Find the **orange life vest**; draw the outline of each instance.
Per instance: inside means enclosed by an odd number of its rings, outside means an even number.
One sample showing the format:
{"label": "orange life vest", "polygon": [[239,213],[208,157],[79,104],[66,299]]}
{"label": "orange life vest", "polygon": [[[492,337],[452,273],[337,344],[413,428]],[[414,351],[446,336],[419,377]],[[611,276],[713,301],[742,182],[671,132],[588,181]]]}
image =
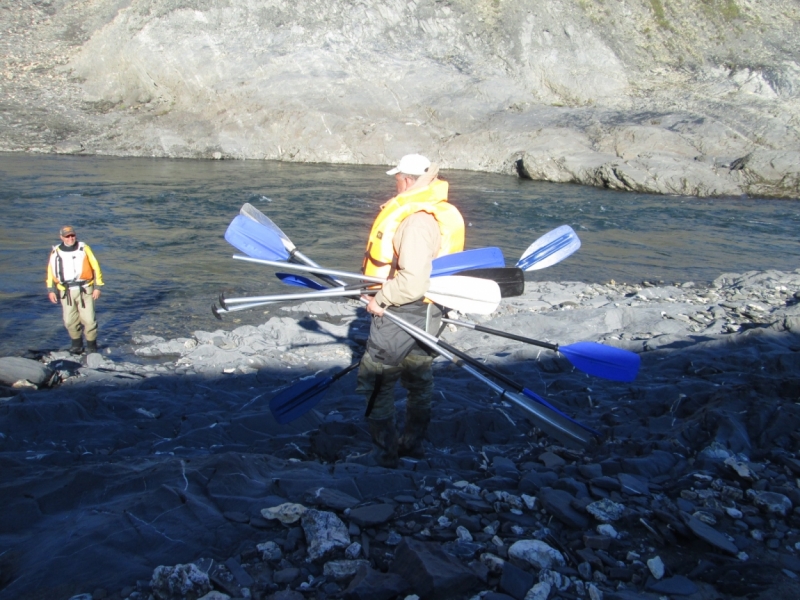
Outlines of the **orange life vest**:
{"label": "orange life vest", "polygon": [[392,242],[398,227],[405,218],[417,212],[423,211],[433,215],[437,221],[442,238],[440,249],[436,257],[462,251],[464,246],[465,230],[463,218],[457,209],[447,202],[448,182],[436,179],[429,185],[423,188],[402,193],[393,198],[381,207],[381,211],[373,224],[367,244],[362,270],[365,275],[390,279],[397,267],[397,257]]}

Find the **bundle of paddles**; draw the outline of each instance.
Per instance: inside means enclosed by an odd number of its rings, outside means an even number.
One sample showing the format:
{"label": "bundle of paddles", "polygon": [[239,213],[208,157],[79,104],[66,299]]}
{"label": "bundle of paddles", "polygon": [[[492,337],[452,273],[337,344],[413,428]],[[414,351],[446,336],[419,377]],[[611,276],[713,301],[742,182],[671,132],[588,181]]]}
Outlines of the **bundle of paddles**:
{"label": "bundle of paddles", "polygon": [[[425,175],[431,172],[430,163],[406,165],[406,169],[422,173],[400,182],[406,156],[392,172],[398,180],[398,195],[383,206],[373,228],[361,273],[324,268],[303,254],[273,221],[249,204],[245,204],[226,230],[225,239],[245,255],[233,255],[234,259],[305,273],[317,279],[290,273],[275,273],[284,284],[306,288],[305,292],[219,299],[220,307],[212,306],[215,317],[276,302],[353,296],[363,302],[372,317],[370,335],[362,358],[334,375],[305,378],[277,393],[270,401],[270,409],[277,422],[285,424],[313,409],[336,381],[359,366],[357,390],[365,394],[367,419],[375,449],[363,458],[365,463],[394,468],[400,456],[424,457],[423,440],[431,418],[432,362],[435,354],[447,359],[495,391],[503,399],[513,404],[538,428],[568,447],[584,447],[601,439],[601,434],[564,413],[533,391],[437,337],[444,322],[559,352],[577,369],[594,376],[617,381],[632,381],[638,374],[640,358],[633,352],[588,341],[560,346],[448,317],[448,310],[463,314],[489,315],[495,311],[503,298],[519,296],[524,292],[524,271],[543,269],[564,260],[580,247],[580,239],[566,224],[540,237],[526,249],[514,267],[506,267],[501,249],[494,247],[463,250],[463,228],[459,240],[458,219],[444,210],[429,210],[430,204],[452,206],[446,202],[446,182]],[[399,380],[408,392],[404,432],[399,436],[394,425],[394,387]]]}

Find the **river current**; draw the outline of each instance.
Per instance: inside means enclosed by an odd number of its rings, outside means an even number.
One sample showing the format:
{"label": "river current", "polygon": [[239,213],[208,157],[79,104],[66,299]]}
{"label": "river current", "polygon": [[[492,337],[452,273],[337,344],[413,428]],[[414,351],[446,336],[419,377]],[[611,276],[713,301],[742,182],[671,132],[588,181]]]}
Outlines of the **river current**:
{"label": "river current", "polygon": [[[270,268],[231,259],[236,250],[222,238],[227,227],[244,203],[251,203],[272,219],[304,254],[329,268],[358,271],[369,227],[381,204],[393,195],[394,183],[384,167],[295,164],[247,161],[211,161],[0,154],[0,277],[0,357],[68,347],[59,307],[48,302],[44,282],[47,257],[62,224],[71,224],[99,258],[106,284],[97,305],[101,347],[124,347],[136,333],[185,338],[198,330],[231,329],[244,323],[257,324],[283,312],[276,306],[230,314],[221,322],[212,317],[211,306],[222,291],[228,296],[301,291],[283,286]],[[450,200],[459,207],[468,225],[466,247],[500,246],[510,267],[538,237],[563,224],[571,225],[582,241],[581,250],[555,266],[527,273],[527,280],[606,282],[709,282],[723,273],[773,269],[791,271],[800,267],[797,231],[800,226],[800,201],[732,197],[711,199],[622,193],[582,186],[527,181],[510,176],[446,170],[441,175],[450,182]]]}

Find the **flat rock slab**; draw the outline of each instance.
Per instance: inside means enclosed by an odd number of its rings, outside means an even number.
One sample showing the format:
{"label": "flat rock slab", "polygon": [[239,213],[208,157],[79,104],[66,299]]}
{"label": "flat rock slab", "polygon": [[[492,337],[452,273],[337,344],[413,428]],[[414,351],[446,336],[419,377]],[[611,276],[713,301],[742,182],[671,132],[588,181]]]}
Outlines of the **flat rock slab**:
{"label": "flat rock slab", "polygon": [[687,525],[692,532],[699,538],[707,542],[713,546],[723,551],[733,555],[738,554],[739,550],[726,536],[707,524],[692,516],[688,521]]}
{"label": "flat rock slab", "polygon": [[360,527],[370,527],[382,524],[389,520],[393,515],[395,511],[395,506],[390,504],[375,504],[352,509],[349,514],[350,520]]}

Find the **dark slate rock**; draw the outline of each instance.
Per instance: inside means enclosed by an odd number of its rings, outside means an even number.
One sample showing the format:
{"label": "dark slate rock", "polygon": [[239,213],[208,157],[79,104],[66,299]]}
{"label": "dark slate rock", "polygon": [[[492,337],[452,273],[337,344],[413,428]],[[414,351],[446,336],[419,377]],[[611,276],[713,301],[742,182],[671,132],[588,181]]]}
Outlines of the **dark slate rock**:
{"label": "dark slate rock", "polygon": [[445,553],[438,544],[427,543],[405,537],[397,548],[394,560],[390,567],[390,571],[399,575],[409,583],[411,591],[423,598],[434,598],[441,600],[460,598],[477,587],[480,582],[479,577],[455,558]]}
{"label": "dark slate rock", "polygon": [[551,487],[567,491],[573,496],[577,498],[589,498],[589,495],[587,487],[584,483],[578,481],[570,477],[563,477],[555,481]]}
{"label": "dark slate rock", "polygon": [[621,473],[617,475],[621,486],[621,491],[629,495],[642,495],[646,496],[650,494],[650,491],[647,482],[639,477],[626,473]]}
{"label": "dark slate rock", "polygon": [[603,476],[602,465],[594,463],[596,464],[582,464],[577,467],[581,476],[588,480],[601,477]]}
{"label": "dark slate rock", "polygon": [[550,469],[560,467],[566,465],[566,461],[561,457],[554,453],[547,451],[539,455],[538,460],[548,468]]}
{"label": "dark slate rock", "polygon": [[244,569],[235,558],[230,558],[224,562],[225,565],[233,576],[237,583],[242,587],[246,587],[248,588],[254,584],[254,580]]}
{"label": "dark slate rock", "polygon": [[651,591],[662,594],[689,596],[699,591],[699,587],[690,580],[684,576],[678,575],[659,581],[648,581],[646,588]]}
{"label": "dark slate rock", "polygon": [[524,600],[526,594],[536,582],[536,578],[533,574],[523,570],[508,561],[504,562],[500,583],[500,589],[508,594],[517,600]]}
{"label": "dark slate rock", "polygon": [[494,507],[480,497],[462,492],[457,492],[449,497],[452,503],[465,509],[474,512],[494,512]]}
{"label": "dark slate rock", "polygon": [[542,487],[551,487],[558,480],[558,476],[555,472],[549,471],[539,472],[533,471],[526,474],[520,481],[518,486],[518,490],[523,493],[533,495],[537,493]]}
{"label": "dark slate rock", "polygon": [[514,478],[497,476],[493,477],[476,482],[479,487],[488,491],[496,491],[500,490],[513,492],[517,489],[519,482],[518,477]]}
{"label": "dark slate rock", "polygon": [[354,523],[360,527],[370,527],[382,524],[391,519],[395,511],[395,506],[390,504],[375,504],[373,505],[363,506],[351,510],[349,514],[349,519]]}
{"label": "dark slate rock", "polygon": [[730,554],[736,555],[739,551],[737,547],[725,536],[712,527],[702,522],[694,517],[690,517],[687,524],[690,530],[699,538],[721,550]]}
{"label": "dark slate rock", "polygon": [[339,511],[356,506],[360,503],[360,500],[344,492],[337,489],[322,487],[308,489],[304,495],[304,503],[310,504]]}
{"label": "dark slate rock", "polygon": [[540,490],[538,496],[546,510],[564,524],[572,528],[587,529],[590,524],[590,520],[571,507],[571,501],[575,498],[566,491],[545,487]]}
{"label": "dark slate rock", "polygon": [[410,591],[410,583],[401,576],[394,573],[382,573],[371,568],[363,567],[358,572],[343,594],[344,600],[392,600],[398,597],[402,597]]}
{"label": "dark slate rock", "polygon": [[623,468],[626,472],[642,476],[648,479],[667,474],[678,464],[679,458],[672,453],[656,450],[647,457],[627,458],[621,460]]}
{"label": "dark slate rock", "polygon": [[510,478],[515,480],[519,478],[519,472],[515,464],[511,459],[501,456],[495,456],[492,461],[492,466],[496,476]]}
{"label": "dark slate rock", "polygon": [[612,491],[619,491],[621,488],[621,484],[618,478],[615,477],[605,476],[593,478],[590,482],[592,486],[602,489]]}
{"label": "dark slate rock", "polygon": [[483,600],[515,600],[515,597],[510,596],[506,594],[495,592],[490,592],[483,596]]}

